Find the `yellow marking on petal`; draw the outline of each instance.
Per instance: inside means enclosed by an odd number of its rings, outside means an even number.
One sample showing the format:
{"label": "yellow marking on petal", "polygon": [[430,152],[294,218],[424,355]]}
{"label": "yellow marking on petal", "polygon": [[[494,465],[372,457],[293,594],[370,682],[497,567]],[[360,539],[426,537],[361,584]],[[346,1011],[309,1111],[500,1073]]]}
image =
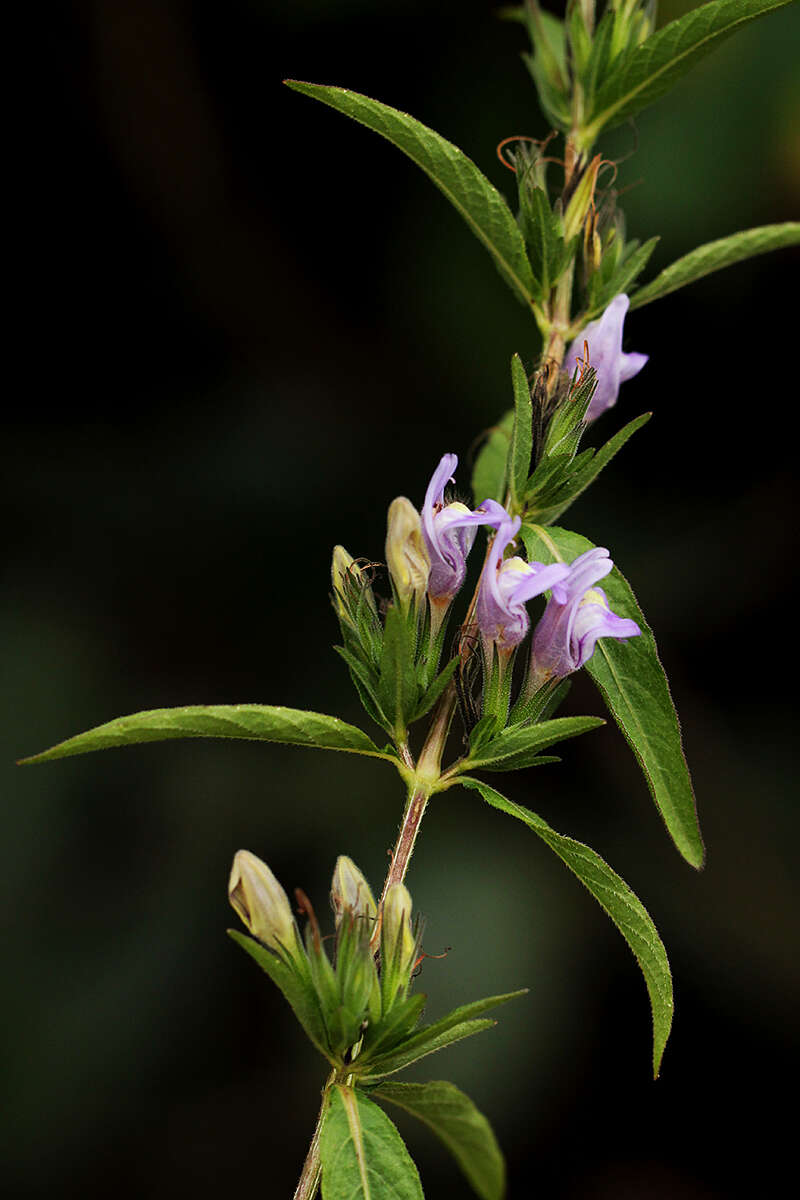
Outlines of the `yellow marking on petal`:
{"label": "yellow marking on petal", "polygon": [[606,599],[602,592],[597,589],[589,589],[584,594],[580,601],[579,606],[591,604],[596,604],[601,606],[608,610],[609,607]]}

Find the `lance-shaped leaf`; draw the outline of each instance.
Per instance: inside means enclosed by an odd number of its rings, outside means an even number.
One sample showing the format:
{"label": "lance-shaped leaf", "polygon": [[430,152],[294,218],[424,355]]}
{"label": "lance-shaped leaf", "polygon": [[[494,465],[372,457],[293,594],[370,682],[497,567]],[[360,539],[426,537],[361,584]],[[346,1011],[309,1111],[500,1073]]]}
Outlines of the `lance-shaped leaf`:
{"label": "lance-shaped leaf", "polygon": [[508,476],[508,461],[515,415],[513,410],[506,413],[494,427],[490,430],[476,460],[472,478],[473,495],[476,505],[481,503],[486,499],[493,499],[501,503],[505,500]]}
{"label": "lance-shaped leaf", "polygon": [[[610,638],[600,639],[586,667],[637,758],[658,809],[677,848],[692,867],[701,868],[704,860],[704,848],[699,828],[691,779],[683,751],[680,727],[664,670],[659,659],[655,639],[625,578],[615,569],[602,582],[611,610],[619,616],[636,620],[642,634],[623,642]],[[580,535],[555,527],[523,526],[521,533],[529,557],[543,562],[570,561],[592,547],[592,543]]]}
{"label": "lance-shaped leaf", "polygon": [[23,766],[114,747],[183,738],[230,738],[274,742],[337,750],[393,760],[391,755],[378,749],[368,736],[356,727],[329,715],[277,706],[239,704],[235,705],[193,706],[148,710],[113,720],[70,738],[38,754],[19,760]]}
{"label": "lance-shaped leaf", "polygon": [[525,994],[526,988],[515,992],[486,998],[460,1006],[439,1020],[423,1027],[389,1052],[374,1057],[365,1053],[363,1065],[360,1057],[356,1062],[359,1067],[364,1066],[364,1079],[373,1081],[381,1077],[395,1072],[426,1056],[474,1034],[493,1027],[496,1021],[490,1019],[475,1019],[488,1010]]}
{"label": "lance-shaped leaf", "polygon": [[518,354],[514,354],[511,361],[511,370],[515,404],[510,463],[510,485],[512,501],[516,507],[520,507],[530,469],[532,450],[532,434],[533,418],[531,392],[524,366]]}
{"label": "lance-shaped leaf", "polygon": [[423,1200],[423,1193],[417,1170],[395,1126],[382,1110],[361,1091],[342,1085],[332,1088],[321,1132],[320,1153],[322,1168],[322,1200],[387,1200]]}
{"label": "lance-shaped leaf", "polygon": [[638,308],[718,270],[763,253],[792,245],[800,244],[800,222],[786,222],[749,229],[708,243],[686,254],[666,268],[650,282],[634,292],[630,304],[630,309]]}
{"label": "lance-shaped leaf", "polygon": [[507,202],[472,161],[460,149],[411,116],[363,95],[346,89],[286,79],[287,85],[295,90],[325,103],[380,134],[409,156],[427,175],[459,212],[475,235],[488,250],[501,274],[517,296],[527,307],[538,299],[538,290],[527,257],[522,235]]}
{"label": "lance-shaped leaf", "polygon": [[227,930],[229,936],[246,951],[276,984],[290,1005],[310,1040],[323,1055],[330,1058],[327,1031],[310,975],[305,979],[259,942],[235,930]]}
{"label": "lance-shaped leaf", "polygon": [[516,759],[521,756],[532,756],[542,750],[561,741],[574,737],[604,724],[603,718],[588,716],[557,718],[535,724],[510,727],[470,754],[464,763],[464,769],[489,768],[508,759]]}
{"label": "lance-shaped leaf", "polygon": [[673,1012],[672,979],[665,949],[649,915],[634,893],[600,856],[584,844],[556,832],[537,814],[511,801],[485,783],[471,778],[463,778],[460,782],[466,787],[478,791],[487,804],[524,822],[553,850],[588,889],[620,931],[635,955],[644,976],[650,998],[653,1021],[653,1068],[656,1077],[671,1027]]}
{"label": "lance-shaped leaf", "polygon": [[416,1117],[430,1128],[454,1157],[476,1194],[483,1200],[501,1200],[505,1192],[505,1163],[497,1140],[487,1119],[467,1096],[453,1084],[445,1081],[433,1081],[425,1083],[401,1083],[387,1081],[371,1092],[372,1097],[398,1106]]}
{"label": "lance-shaped leaf", "polygon": [[398,606],[393,604],[387,609],[377,697],[381,708],[392,724],[392,729],[399,741],[404,738],[406,726],[417,704],[417,682],[414,667],[415,648],[408,615]]}
{"label": "lance-shaped leaf", "polygon": [[581,133],[582,146],[589,147],[603,129],[614,126],[655,101],[694,65],[743,25],[787,4],[790,0],[711,0],[665,26],[638,46],[622,54],[597,92]]}
{"label": "lance-shaped leaf", "polygon": [[529,500],[525,516],[531,521],[546,525],[556,520],[590,485],[635,432],[648,422],[652,413],[645,413],[628,423],[597,450],[584,451],[586,458],[581,461],[577,458],[563,464],[561,477],[557,473],[543,494],[534,493]]}

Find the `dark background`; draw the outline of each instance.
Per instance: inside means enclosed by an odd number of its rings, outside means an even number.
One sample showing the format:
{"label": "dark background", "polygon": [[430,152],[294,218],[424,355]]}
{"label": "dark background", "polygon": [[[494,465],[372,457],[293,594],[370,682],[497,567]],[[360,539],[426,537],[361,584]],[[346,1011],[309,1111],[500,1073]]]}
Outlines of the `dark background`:
{"label": "dark background", "polygon": [[[285,75],[345,85],[410,111],[464,148],[510,197],[513,181],[493,156],[502,136],[548,132],[521,61],[523,30],[494,20],[488,1],[77,1],[50,12],[36,33],[23,115],[27,152],[18,180],[24,219],[9,232],[23,263],[7,369],[20,368],[4,430],[2,624],[4,773],[5,1167],[12,1195],[166,1197],[176,1193],[290,1195],[312,1127],[324,1071],[274,988],[226,938],[228,864],[240,845],[263,856],[288,888],[302,884],[322,913],[336,854],[350,853],[378,887],[403,801],[398,780],[379,763],[250,743],[179,743],[125,750],[17,772],[10,761],[116,715],[159,705],[249,701],[312,707],[361,722],[343,666],[329,648],[336,633],[327,598],[330,548],[341,540],[354,554],[381,557],[386,504],[400,492],[418,502],[442,452],[459,452],[463,487],[471,443],[510,402],[509,355],[536,356],[535,332],[479,245],[422,174],[382,140],[280,85]],[[529,996],[500,1011],[498,1029],[421,1065],[416,1078],[454,1078],[490,1116],[509,1157],[510,1195],[589,1200],[770,1195],[795,1146],[783,1084],[792,1080],[800,979],[792,938],[797,807],[794,793],[792,483],[797,425],[797,258],[783,252],[731,269],[631,315],[624,345],[652,356],[598,432],[606,436],[645,407],[656,415],[566,522],[613,551],[655,628],[683,723],[710,858],[698,875],[672,849],[621,735],[611,726],[567,746],[563,765],[502,780],[511,795],[602,852],[644,900],[667,944],[676,978],[676,1023],[659,1082],[651,1082],[646,990],[626,946],[588,895],[538,841],[457,789],[433,802],[409,879],[431,952],[453,948],[422,973],[431,1016],[475,996],[529,985]],[[700,242],[760,223],[797,218],[800,202],[796,4],[732,39],[656,107],[602,145],[616,157],[640,148],[619,170],[631,234],[663,233],[649,274]],[[466,1186],[425,1130],[403,1124],[430,1197],[466,1195]],[[577,681],[571,711],[602,711],[587,679]],[[663,4],[663,19],[689,6]]]}

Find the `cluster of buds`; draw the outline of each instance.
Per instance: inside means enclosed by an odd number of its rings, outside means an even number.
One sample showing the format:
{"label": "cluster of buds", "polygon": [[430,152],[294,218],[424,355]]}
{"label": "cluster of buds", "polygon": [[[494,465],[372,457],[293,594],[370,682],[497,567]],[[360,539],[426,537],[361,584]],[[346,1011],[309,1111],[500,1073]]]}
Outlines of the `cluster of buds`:
{"label": "cluster of buds", "polygon": [[598,18],[595,0],[569,0],[565,20],[561,21],[542,9],[538,0],[525,0],[523,11],[534,51],[525,59],[535,83],[543,110],[553,125],[565,132],[569,131],[572,118],[571,102],[574,92],[579,88],[585,100],[590,99],[599,79],[605,78],[623,53],[638,46],[653,32],[655,23],[655,0],[609,0],[602,15]]}
{"label": "cluster of buds", "polygon": [[420,932],[411,922],[412,901],[404,884],[395,882],[387,890],[381,905],[377,905],[367,881],[352,860],[345,856],[337,858],[330,895],[335,921],[332,957],[327,952],[312,905],[302,891],[296,890],[299,910],[307,919],[304,938],[300,933],[286,893],[268,866],[251,852],[241,850],[235,855],[229,882],[229,901],[252,937],[233,934],[281,988],[313,1043],[335,1067],[352,1069],[356,1058],[365,1069],[416,1024],[426,997],[409,997],[413,974],[420,958]]}

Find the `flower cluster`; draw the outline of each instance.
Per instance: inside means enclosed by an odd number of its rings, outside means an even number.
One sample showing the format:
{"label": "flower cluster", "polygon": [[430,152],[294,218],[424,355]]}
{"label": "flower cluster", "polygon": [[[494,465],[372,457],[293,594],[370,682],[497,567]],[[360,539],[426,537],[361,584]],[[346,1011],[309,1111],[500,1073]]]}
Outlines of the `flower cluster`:
{"label": "flower cluster", "polygon": [[515,555],[506,558],[506,552],[513,546],[521,525],[520,517],[513,517],[497,502],[488,498],[472,512],[461,502],[445,503],[444,488],[457,466],[457,455],[445,454],[437,466],[427,490],[421,518],[422,529],[431,566],[426,588],[431,605],[449,605],[463,584],[466,573],[466,560],[473,543],[478,525],[486,525],[494,532],[481,576],[475,614],[487,663],[491,663],[493,650],[502,662],[508,660],[531,628],[526,602],[549,591],[545,612],[534,631],[529,679],[539,686],[552,679],[560,679],[582,667],[592,655],[597,640],[602,637],[627,638],[641,633],[635,621],[611,613],[605,593],[595,586],[614,566],[606,548],[595,548],[577,557],[571,564],[528,562]]}

